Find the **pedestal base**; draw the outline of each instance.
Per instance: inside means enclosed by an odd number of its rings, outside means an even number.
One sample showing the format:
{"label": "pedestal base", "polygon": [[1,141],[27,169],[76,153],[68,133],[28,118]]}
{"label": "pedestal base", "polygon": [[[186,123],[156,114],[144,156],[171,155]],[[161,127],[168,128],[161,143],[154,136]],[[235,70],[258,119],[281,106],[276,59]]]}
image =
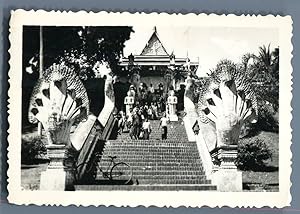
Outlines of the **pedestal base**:
{"label": "pedestal base", "polygon": [[242,191],[242,172],[238,170],[235,164],[235,162],[237,155],[237,145],[225,145],[212,150],[211,154],[213,161],[217,165],[216,170],[212,175],[212,178],[213,184],[217,185],[217,188],[219,191],[234,192]]}
{"label": "pedestal base", "polygon": [[65,191],[66,189],[67,178],[67,174],[62,168],[60,169],[48,169],[45,171],[41,173],[40,188],[40,190],[61,191]]}
{"label": "pedestal base", "polygon": [[50,160],[50,162],[46,170],[47,171],[45,171],[41,173],[40,185],[40,190],[52,190],[57,191],[74,190],[73,181],[74,183],[74,178],[72,168],[72,164],[65,164],[69,162],[67,162],[65,152],[66,154],[66,149],[65,145],[51,145],[47,146],[47,153]]}
{"label": "pedestal base", "polygon": [[223,192],[238,192],[243,190],[242,187],[242,172],[235,169],[219,169],[219,170],[213,173],[212,176],[212,183],[215,185],[217,185],[217,190]]}
{"label": "pedestal base", "polygon": [[178,121],[178,116],[176,115],[169,115],[169,120],[172,121]]}

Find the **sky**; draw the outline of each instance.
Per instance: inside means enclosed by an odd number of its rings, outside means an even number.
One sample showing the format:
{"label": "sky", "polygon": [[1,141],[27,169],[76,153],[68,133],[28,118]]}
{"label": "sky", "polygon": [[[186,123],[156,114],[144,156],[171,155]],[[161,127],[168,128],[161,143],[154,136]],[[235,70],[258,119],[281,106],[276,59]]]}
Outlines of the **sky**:
{"label": "sky", "polygon": [[[277,29],[273,28],[241,28],[215,27],[173,26],[169,26],[156,26],[159,38],[170,55],[173,50],[176,57],[184,57],[188,56],[192,61],[199,61],[199,68],[197,72],[198,76],[204,76],[212,70],[221,59],[229,59],[237,63],[240,62],[242,55],[248,53],[258,54],[259,46],[271,44],[271,50],[279,46],[279,34]],[[130,39],[125,43],[124,54],[126,57],[131,54],[140,54],[153,32],[155,26],[133,26],[134,33],[131,33]]]}

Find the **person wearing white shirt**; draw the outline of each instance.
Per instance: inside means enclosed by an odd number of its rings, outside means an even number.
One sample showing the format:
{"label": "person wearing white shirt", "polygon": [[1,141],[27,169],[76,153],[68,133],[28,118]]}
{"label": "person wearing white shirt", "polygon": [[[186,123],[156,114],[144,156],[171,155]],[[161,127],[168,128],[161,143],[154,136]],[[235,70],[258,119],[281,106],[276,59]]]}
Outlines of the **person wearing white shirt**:
{"label": "person wearing white shirt", "polygon": [[150,123],[147,118],[146,118],[142,125],[142,126],[144,133],[144,138],[145,140],[149,140],[149,138],[151,131],[151,127]]}
{"label": "person wearing white shirt", "polygon": [[163,116],[160,120],[160,122],[159,129],[161,126],[162,130],[162,140],[168,139],[167,138],[167,126],[168,120],[165,113],[164,114]]}

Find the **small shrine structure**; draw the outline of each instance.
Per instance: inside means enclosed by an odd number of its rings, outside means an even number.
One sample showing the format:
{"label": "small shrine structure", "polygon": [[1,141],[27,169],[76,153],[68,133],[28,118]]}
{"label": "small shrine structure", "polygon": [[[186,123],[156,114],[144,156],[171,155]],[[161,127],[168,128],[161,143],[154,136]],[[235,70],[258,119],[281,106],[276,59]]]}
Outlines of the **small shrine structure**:
{"label": "small shrine structure", "polygon": [[131,54],[127,57],[122,58],[120,61],[121,70],[126,74],[132,65],[139,67],[140,82],[144,83],[148,86],[152,85],[157,93],[159,90],[159,85],[164,85],[164,91],[166,94],[170,87],[175,90],[179,90],[181,84],[184,84],[184,82],[189,73],[195,73],[198,68],[199,62],[192,62],[188,57],[180,58],[175,56],[174,52],[169,53],[165,48],[159,37],[156,27],[154,27],[153,33],[140,54],[135,55]]}

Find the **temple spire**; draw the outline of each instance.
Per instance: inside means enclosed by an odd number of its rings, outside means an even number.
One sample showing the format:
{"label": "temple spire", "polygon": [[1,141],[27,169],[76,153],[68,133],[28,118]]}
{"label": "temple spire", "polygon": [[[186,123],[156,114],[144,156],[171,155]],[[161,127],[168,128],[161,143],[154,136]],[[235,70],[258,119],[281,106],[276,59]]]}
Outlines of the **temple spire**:
{"label": "temple spire", "polygon": [[154,25],[153,32],[150,38],[146,44],[146,45],[142,51],[141,55],[167,55],[168,57],[168,54],[162,43],[158,37],[157,29]]}

